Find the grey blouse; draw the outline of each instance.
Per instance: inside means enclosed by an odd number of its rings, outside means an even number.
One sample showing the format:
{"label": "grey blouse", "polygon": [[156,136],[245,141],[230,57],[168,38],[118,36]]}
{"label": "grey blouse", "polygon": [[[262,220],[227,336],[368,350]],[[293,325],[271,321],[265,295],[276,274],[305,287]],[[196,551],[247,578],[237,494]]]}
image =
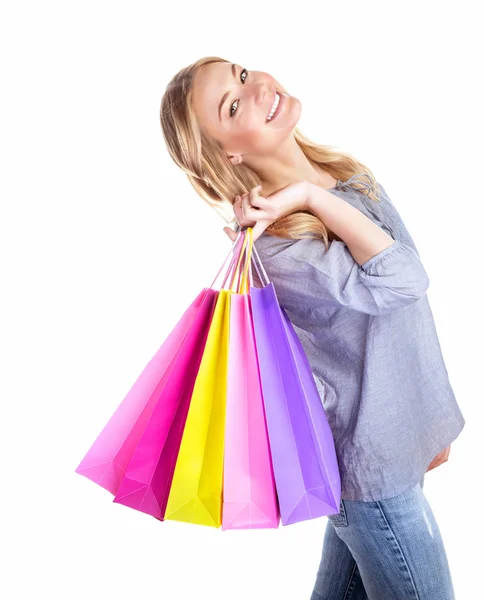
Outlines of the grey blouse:
{"label": "grey blouse", "polygon": [[[281,305],[286,311],[307,355],[334,438],[341,477],[343,499],[373,501],[395,496],[415,485],[420,481],[433,458],[454,441],[464,427],[465,421],[453,392],[443,358],[432,313],[426,293],[429,280],[414,243],[401,218],[382,186],[378,183],[380,202],[375,202],[348,184],[355,181],[358,185],[369,186],[366,174],[362,173],[337,183],[330,191],[357,208],[389,234],[396,242],[359,266],[343,241],[331,241],[327,252],[321,239],[281,239],[264,232],[254,244]],[[260,283],[254,269],[254,280]]]}

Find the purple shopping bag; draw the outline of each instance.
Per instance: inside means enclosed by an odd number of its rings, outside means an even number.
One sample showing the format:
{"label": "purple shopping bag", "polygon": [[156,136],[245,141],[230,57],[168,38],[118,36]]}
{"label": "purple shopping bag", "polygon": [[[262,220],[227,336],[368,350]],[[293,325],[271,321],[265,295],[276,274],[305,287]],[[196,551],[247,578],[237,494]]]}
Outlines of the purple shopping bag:
{"label": "purple shopping bag", "polygon": [[[274,286],[270,282],[254,246],[253,261],[264,288],[250,287],[250,294],[256,343],[271,452],[277,491],[283,525],[337,513],[340,505],[341,485],[333,436],[324,409],[306,354],[285,311],[279,304]],[[264,276],[266,285],[257,266],[256,259]]]}

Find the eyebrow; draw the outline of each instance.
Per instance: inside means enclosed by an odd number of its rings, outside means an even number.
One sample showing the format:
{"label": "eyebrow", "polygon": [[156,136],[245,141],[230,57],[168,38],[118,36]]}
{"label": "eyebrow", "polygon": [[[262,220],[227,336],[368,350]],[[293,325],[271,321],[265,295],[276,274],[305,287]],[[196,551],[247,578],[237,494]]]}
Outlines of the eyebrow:
{"label": "eyebrow", "polygon": [[[226,92],[223,96],[219,104],[218,109],[219,120],[221,121],[221,112],[223,105],[228,97],[230,92]],[[236,65],[232,63],[231,68],[232,74],[235,80],[236,76]]]}

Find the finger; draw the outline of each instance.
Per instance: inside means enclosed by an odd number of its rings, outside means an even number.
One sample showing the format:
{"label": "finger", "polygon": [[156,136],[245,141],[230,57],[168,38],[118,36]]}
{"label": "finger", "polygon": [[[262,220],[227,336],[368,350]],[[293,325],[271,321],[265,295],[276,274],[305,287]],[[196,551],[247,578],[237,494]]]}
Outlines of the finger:
{"label": "finger", "polygon": [[260,204],[258,202],[260,199],[259,193],[262,188],[261,184],[251,189],[249,193],[249,200],[250,204],[254,207],[260,208]]}
{"label": "finger", "polygon": [[224,231],[231,240],[231,241],[235,241],[237,237],[237,232],[236,232],[229,227],[226,227],[225,226]]}
{"label": "finger", "polygon": [[252,211],[254,210],[251,205],[249,199],[249,195],[243,197],[241,201],[241,211],[242,219],[241,224],[251,221],[255,222],[255,218],[252,215]]}
{"label": "finger", "polygon": [[243,204],[243,200],[241,196],[236,196],[233,206],[234,213],[238,224],[242,227],[249,226],[253,226],[256,222],[252,219],[247,219],[244,215]]}
{"label": "finger", "polygon": [[[254,206],[251,200],[252,193],[243,198],[242,199],[242,215],[245,220],[256,221],[266,218],[266,215],[264,211],[256,206]],[[254,201],[257,205],[257,200],[255,197]]]}
{"label": "finger", "polygon": [[254,214],[255,210],[251,207],[249,203],[248,196],[244,197],[246,198],[242,198],[240,206],[240,219],[238,219],[239,224],[243,227],[247,226],[251,227],[255,225],[258,215]]}

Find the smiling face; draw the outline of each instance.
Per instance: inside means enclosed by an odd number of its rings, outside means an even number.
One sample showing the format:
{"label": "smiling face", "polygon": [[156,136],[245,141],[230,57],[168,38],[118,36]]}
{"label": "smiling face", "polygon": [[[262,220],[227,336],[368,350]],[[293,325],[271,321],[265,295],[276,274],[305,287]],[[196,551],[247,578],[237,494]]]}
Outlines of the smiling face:
{"label": "smiling face", "polygon": [[[205,65],[197,72],[193,84],[193,107],[201,128],[214,138],[220,141],[228,154],[265,155],[275,153],[297,124],[301,113],[301,103],[296,97],[289,95],[283,87],[267,73],[259,71],[250,71],[236,64],[220,62]],[[272,119],[268,121],[267,118],[274,105],[276,90],[279,96],[279,103]]]}

